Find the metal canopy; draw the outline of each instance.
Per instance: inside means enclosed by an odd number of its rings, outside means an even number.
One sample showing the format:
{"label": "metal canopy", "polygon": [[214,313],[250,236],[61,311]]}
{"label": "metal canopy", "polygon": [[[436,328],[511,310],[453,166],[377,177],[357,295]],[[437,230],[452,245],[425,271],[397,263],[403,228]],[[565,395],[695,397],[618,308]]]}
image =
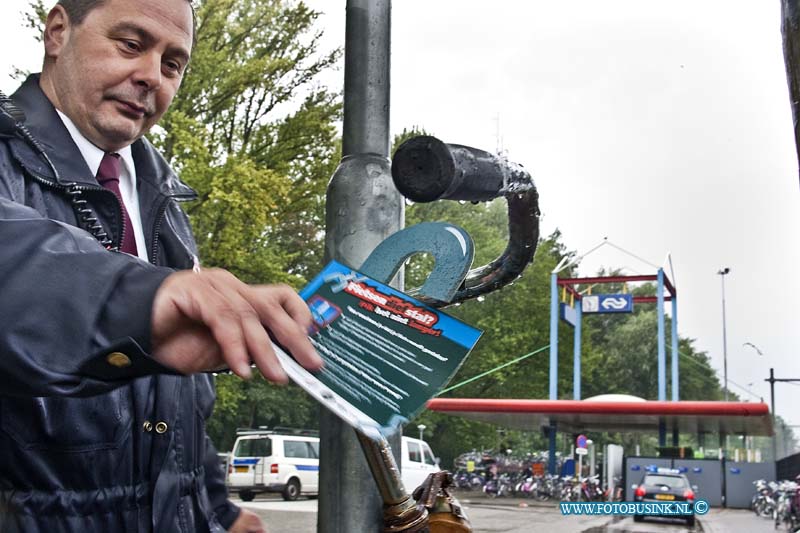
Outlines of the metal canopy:
{"label": "metal canopy", "polygon": [[658,432],[660,420],[664,421],[668,430],[676,429],[682,433],[718,433],[757,436],[773,436],[773,428],[768,406],[764,403],[696,401],[669,402],[665,401],[645,401],[637,402],[615,401],[535,400],[436,398],[428,401],[427,408],[431,410],[514,429],[531,430],[550,425],[554,421],[559,431],[564,432],[596,431],[601,432]]}

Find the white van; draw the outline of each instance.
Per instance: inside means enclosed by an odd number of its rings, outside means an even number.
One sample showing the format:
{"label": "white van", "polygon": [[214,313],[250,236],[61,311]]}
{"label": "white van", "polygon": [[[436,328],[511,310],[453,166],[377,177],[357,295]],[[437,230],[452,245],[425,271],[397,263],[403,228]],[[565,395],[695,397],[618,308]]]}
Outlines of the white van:
{"label": "white van", "polygon": [[296,500],[301,494],[316,496],[318,492],[319,452],[319,439],[310,432],[298,430],[276,430],[240,430],[231,455],[228,471],[228,487],[233,492],[237,492],[243,501],[251,501],[257,493],[268,492],[280,492],[285,500],[290,501]]}
{"label": "white van", "polygon": [[402,436],[401,459],[401,475],[403,483],[407,491],[411,492],[425,481],[429,474],[440,471],[439,460],[435,458],[428,443],[423,440]]}
{"label": "white van", "polygon": [[[257,493],[280,492],[285,500],[294,501],[302,494],[311,497],[317,497],[319,485],[319,438],[309,431],[275,428],[274,430],[260,429],[239,430],[228,464],[228,484],[230,492],[237,492],[243,501],[251,501]],[[410,492],[422,483],[430,473],[439,471],[438,461],[434,457],[429,445],[424,441],[408,437],[402,437],[401,464],[401,475],[404,486]]]}

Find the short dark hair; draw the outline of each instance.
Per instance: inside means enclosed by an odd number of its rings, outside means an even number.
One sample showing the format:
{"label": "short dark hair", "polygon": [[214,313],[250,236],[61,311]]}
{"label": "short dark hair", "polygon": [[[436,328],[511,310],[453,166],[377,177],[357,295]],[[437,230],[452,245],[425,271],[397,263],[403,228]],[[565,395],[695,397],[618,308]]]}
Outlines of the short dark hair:
{"label": "short dark hair", "polygon": [[106,0],[59,0],[57,3],[63,7],[71,22],[76,25],[80,25],[91,10],[103,4]]}
{"label": "short dark hair", "polygon": [[[105,3],[106,0],[58,0],[57,4],[62,6],[72,23],[79,26],[85,19],[89,12]],[[197,22],[195,9],[192,0],[187,0],[192,10],[193,26],[192,31],[193,47],[196,41]]]}

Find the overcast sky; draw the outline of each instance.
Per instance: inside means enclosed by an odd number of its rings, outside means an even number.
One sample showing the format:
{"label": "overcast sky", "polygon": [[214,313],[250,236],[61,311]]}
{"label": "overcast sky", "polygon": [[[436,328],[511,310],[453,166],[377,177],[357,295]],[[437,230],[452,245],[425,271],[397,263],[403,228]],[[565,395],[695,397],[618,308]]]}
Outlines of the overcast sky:
{"label": "overcast sky", "polygon": [[[570,2],[498,0],[491,3],[474,0],[396,0],[393,9],[392,131],[418,125],[444,140],[494,151],[498,143],[498,130],[508,157],[531,170],[540,192],[545,235],[559,227],[568,248],[584,253],[605,238],[659,266],[671,252],[679,297],[679,331],[709,353],[721,376],[723,363],[720,267],[732,269],[726,280],[729,379],[769,401],[768,369],[773,366],[778,377],[800,377],[800,328],[797,323],[800,281],[796,272],[800,264],[800,190],[780,35],[780,2],[776,0],[674,0],[666,2],[575,0]],[[0,89],[8,92],[17,84],[5,76],[12,65],[35,70],[40,63],[40,46],[21,26],[25,0],[4,0],[5,14],[0,20]],[[328,47],[344,45],[345,0],[314,0],[307,3],[327,13],[321,19]],[[593,274],[600,266],[625,267],[629,273],[652,273],[655,269],[608,247],[585,258],[580,273]],[[777,413],[799,425],[800,386],[776,385]],[[328,77],[330,84],[341,87],[342,71]],[[752,401],[757,399],[731,384],[731,390]],[[755,344],[765,355],[742,345],[747,342]]]}

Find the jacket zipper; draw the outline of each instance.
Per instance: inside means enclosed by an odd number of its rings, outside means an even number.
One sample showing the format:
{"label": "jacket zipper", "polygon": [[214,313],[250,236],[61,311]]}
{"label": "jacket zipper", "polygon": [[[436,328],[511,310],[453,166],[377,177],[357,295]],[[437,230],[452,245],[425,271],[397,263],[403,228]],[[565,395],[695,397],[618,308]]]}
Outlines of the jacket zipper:
{"label": "jacket zipper", "polygon": [[158,253],[158,243],[161,227],[169,197],[165,197],[161,202],[156,213],[154,224],[153,235],[150,254],[150,262],[155,265],[157,265]]}
{"label": "jacket zipper", "polygon": [[[182,202],[194,200],[197,196],[182,194],[175,194],[177,195],[166,196],[163,198],[157,209],[153,227],[153,236],[149,259],[152,264],[157,265],[158,255],[158,245],[161,228],[165,213],[170,200],[178,202]],[[188,250],[196,267],[197,267],[197,258],[186,245],[180,237],[178,238]]]}
{"label": "jacket zipper", "polygon": [[[121,221],[121,227],[119,231],[119,238],[116,244],[116,249],[121,248],[125,233],[125,217],[121,202],[113,192],[100,186],[83,186],[75,184],[72,188],[79,191],[103,191],[111,194],[118,207],[119,220]],[[33,177],[35,181],[61,191],[68,191],[70,188],[53,181],[49,180],[27,168],[28,173]],[[80,224],[80,220],[76,221]]]}
{"label": "jacket zipper", "polygon": [[[185,195],[185,197],[177,196],[164,196],[159,205],[155,219],[154,226],[152,244],[150,252],[150,262],[157,265],[158,253],[158,243],[162,224],[167,205],[170,199],[173,198],[177,201],[188,201],[192,199]],[[89,186],[75,185],[73,189],[83,191],[104,191],[112,195],[117,202],[119,209],[120,219],[122,222],[122,227],[119,233],[120,237],[118,244],[119,249],[123,241],[125,229],[124,224],[124,216],[121,203],[114,193],[100,186]],[[26,168],[28,173],[35,181],[52,188],[63,191],[68,191],[69,188],[56,182],[50,180]]]}

